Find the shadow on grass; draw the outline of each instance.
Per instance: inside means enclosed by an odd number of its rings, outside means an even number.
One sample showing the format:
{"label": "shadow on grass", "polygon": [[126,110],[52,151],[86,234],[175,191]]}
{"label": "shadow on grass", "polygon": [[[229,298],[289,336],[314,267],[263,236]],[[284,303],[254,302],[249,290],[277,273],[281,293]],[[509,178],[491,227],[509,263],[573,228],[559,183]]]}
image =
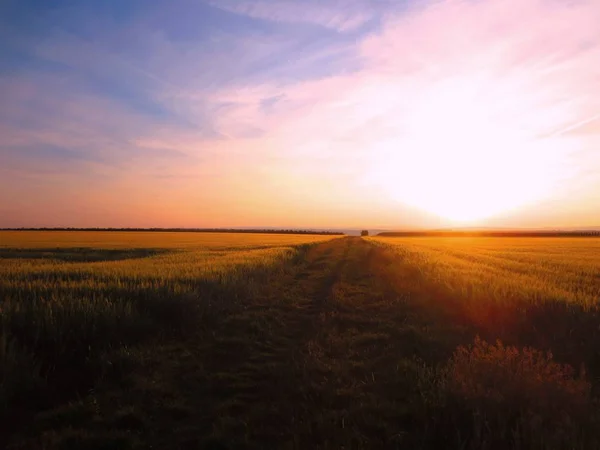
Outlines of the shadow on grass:
{"label": "shadow on grass", "polygon": [[[239,303],[259,286],[267,285],[284,270],[302,260],[301,256],[291,255],[290,259],[274,260],[273,264],[238,268],[231,277],[186,280],[180,285],[157,286],[139,279],[126,277],[119,279],[124,287],[90,285],[80,289],[64,289],[52,286],[42,290],[20,289],[8,286],[0,289],[0,367],[0,449],[14,429],[28,423],[36,413],[65,403],[91,389],[100,378],[121,378],[115,372],[127,373],[128,361],[115,362],[114,355],[120,355],[122,350],[154,345],[164,340],[183,336],[200,329],[211,328],[238,307]],[[150,256],[160,252],[156,250],[110,250],[84,249],[89,251],[88,255],[117,258]],[[16,251],[27,258],[48,254],[55,259],[56,249]],[[62,256],[67,257],[83,249],[63,249]],[[2,249],[3,257],[10,253],[10,249]],[[307,248],[301,248],[297,251],[302,254]]]}
{"label": "shadow on grass", "polygon": [[143,248],[137,249],[108,249],[86,248],[30,248],[26,249],[20,248],[2,248],[0,251],[0,259],[39,259],[56,260],[66,262],[90,262],[113,261],[144,258],[166,253],[172,250]]}
{"label": "shadow on grass", "polygon": [[529,347],[506,346],[500,341],[490,344],[477,337],[472,345],[458,347],[448,362],[436,369],[419,370],[418,380],[425,409],[424,422],[429,430],[423,445],[425,448],[498,449],[598,449],[597,427],[598,421],[593,400],[590,395],[591,385],[585,378],[585,372],[577,373],[572,367],[555,362],[552,355]]}

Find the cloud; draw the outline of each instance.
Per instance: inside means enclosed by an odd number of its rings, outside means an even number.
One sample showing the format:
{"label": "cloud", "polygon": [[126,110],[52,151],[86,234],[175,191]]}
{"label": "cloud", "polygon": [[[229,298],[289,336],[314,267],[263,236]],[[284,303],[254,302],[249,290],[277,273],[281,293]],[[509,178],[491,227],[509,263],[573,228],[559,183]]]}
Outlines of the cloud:
{"label": "cloud", "polygon": [[5,165],[16,170],[27,170],[31,173],[47,174],[51,172],[60,175],[85,173],[86,177],[110,175],[114,179],[142,171],[159,160],[163,171],[179,172],[187,166],[198,166],[197,160],[202,156],[202,143],[209,141],[202,133],[171,124],[159,118],[137,112],[112,99],[88,93],[71,80],[65,80],[60,77],[42,74],[28,77],[0,77],[0,89],[5,93],[0,111],[0,130],[2,137],[0,144],[0,154]]}
{"label": "cloud", "polygon": [[213,6],[227,11],[259,19],[277,22],[312,24],[342,32],[352,31],[362,26],[375,16],[377,12],[373,5],[366,2],[353,0],[339,1],[334,0],[322,1],[309,0],[301,2],[290,0],[212,0],[208,2]]}
{"label": "cloud", "polygon": [[[600,32],[594,18],[600,17],[600,3],[588,1],[566,3],[542,0],[473,2],[466,1],[444,1],[416,8],[408,13],[388,15],[381,30],[362,39],[357,47],[361,68],[351,73],[287,84],[274,83],[223,89],[210,97],[215,104],[227,104],[219,111],[217,127],[224,135],[245,139],[244,129],[263,129],[261,136],[275,154],[285,149],[285,173],[301,173],[312,182],[326,175],[343,182],[346,171],[356,177],[351,186],[358,193],[362,182],[388,192],[394,189],[401,200],[409,203],[415,191],[430,191],[429,199],[434,203],[445,197],[436,184],[457,184],[444,162],[471,164],[479,160],[481,181],[471,172],[469,184],[448,190],[447,198],[470,197],[477,204],[498,196],[498,204],[504,208],[497,185],[511,183],[514,187],[506,202],[532,202],[559,189],[567,191],[581,173],[592,164],[597,175],[600,169],[590,155],[592,141],[574,133],[595,122],[600,106],[598,98],[589,94],[600,89]],[[266,111],[261,105],[275,97],[278,101]]]}

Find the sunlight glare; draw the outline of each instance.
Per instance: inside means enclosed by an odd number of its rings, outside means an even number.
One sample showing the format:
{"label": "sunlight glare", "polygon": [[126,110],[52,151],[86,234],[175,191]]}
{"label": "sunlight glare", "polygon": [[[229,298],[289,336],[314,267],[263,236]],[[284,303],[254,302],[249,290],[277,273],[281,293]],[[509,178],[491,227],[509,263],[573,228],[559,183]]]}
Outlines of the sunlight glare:
{"label": "sunlight glare", "polygon": [[[470,223],[534,203],[549,195],[560,178],[567,143],[559,138],[541,139],[518,123],[519,114],[499,113],[498,107],[506,105],[479,103],[454,86],[450,86],[445,90],[434,90],[414,108],[401,136],[379,143],[375,151],[377,161],[372,169],[371,177],[385,192],[396,200],[432,213],[456,223]],[[522,113],[518,104],[513,104],[511,110]]]}

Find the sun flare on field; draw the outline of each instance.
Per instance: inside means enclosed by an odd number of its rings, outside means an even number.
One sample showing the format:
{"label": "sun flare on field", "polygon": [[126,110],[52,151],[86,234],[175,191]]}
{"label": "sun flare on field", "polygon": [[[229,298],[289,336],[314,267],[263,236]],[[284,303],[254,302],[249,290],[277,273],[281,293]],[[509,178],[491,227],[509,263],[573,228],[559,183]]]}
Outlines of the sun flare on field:
{"label": "sun flare on field", "polygon": [[540,129],[518,120],[529,105],[507,102],[488,103],[477,100],[450,86],[445,90],[433,92],[415,106],[407,123],[402,124],[397,138],[380,142],[377,151],[379,156],[371,175],[378,185],[393,199],[439,216],[454,223],[469,224],[535,203],[550,195],[565,172],[566,141],[556,138],[539,136]]}

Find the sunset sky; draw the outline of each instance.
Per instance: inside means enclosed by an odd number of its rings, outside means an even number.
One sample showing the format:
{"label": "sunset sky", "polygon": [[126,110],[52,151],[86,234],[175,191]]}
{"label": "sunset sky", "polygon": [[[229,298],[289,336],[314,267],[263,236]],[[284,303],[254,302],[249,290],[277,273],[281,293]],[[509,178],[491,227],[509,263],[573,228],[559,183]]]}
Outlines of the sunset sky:
{"label": "sunset sky", "polygon": [[393,228],[453,226],[552,227],[600,226],[600,0],[475,0],[453,1],[338,0],[245,0],[95,1],[1,0],[0,5],[0,227],[41,226],[237,227],[242,226],[304,227],[370,227]]}

